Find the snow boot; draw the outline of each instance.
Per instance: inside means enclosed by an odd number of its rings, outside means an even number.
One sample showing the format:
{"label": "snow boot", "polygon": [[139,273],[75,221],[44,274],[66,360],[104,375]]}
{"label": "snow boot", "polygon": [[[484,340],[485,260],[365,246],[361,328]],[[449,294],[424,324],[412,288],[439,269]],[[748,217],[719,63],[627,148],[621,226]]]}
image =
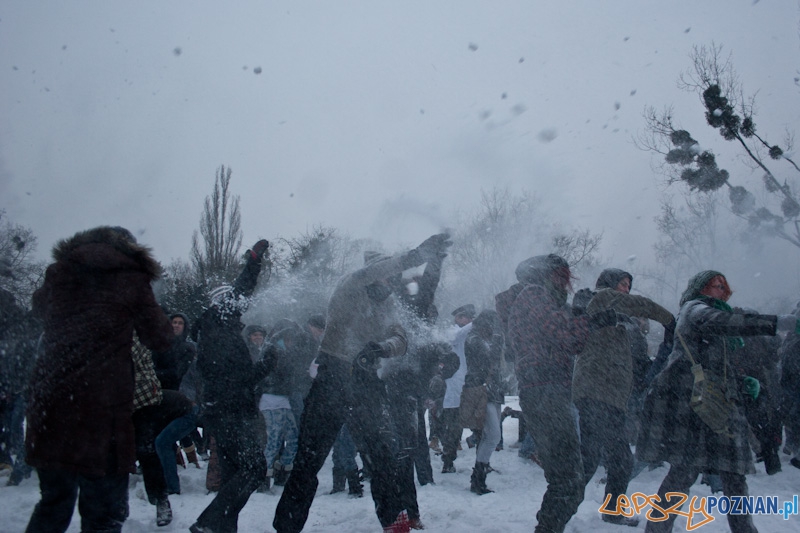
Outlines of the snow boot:
{"label": "snow boot", "polygon": [[488,472],[488,463],[475,462],[476,463],[471,476],[471,484],[470,488],[471,492],[481,495],[494,492],[486,486],[486,476]]}
{"label": "snow boot", "polygon": [[187,462],[194,464],[197,468],[201,468],[199,461],[198,455],[194,444],[190,445],[190,446],[183,448],[183,452],[185,453]]}
{"label": "snow boot", "polygon": [[383,533],[410,533],[410,526],[407,512],[408,511],[404,510],[399,513],[395,521],[391,524],[383,528]]}
{"label": "snow boot", "polygon": [[340,468],[334,467],[333,470],[333,487],[329,494],[334,494],[345,491],[346,476],[344,470]]}
{"label": "snow boot", "polygon": [[443,467],[441,473],[445,474],[446,473],[455,473],[456,471],[454,464],[452,460],[444,460],[443,465]]}
{"label": "snow boot", "polygon": [[769,475],[773,475],[777,473],[782,471],[781,463],[780,458],[778,454],[777,449],[773,450],[770,450],[764,454],[764,462],[766,473]]}
{"label": "snow boot", "polygon": [[269,475],[273,473],[269,470],[268,474],[257,488],[257,493],[270,493],[271,483],[272,479],[271,475]]}
{"label": "snow boot", "polygon": [[629,518],[622,515],[611,515],[603,514],[602,519],[604,522],[613,524],[618,525],[622,525],[632,527],[637,527],[639,523],[639,519],[634,517]]}
{"label": "snow boot", "polygon": [[167,525],[172,522],[173,516],[170,504],[169,499],[165,497],[158,500],[156,504],[157,515],[156,518],[157,526],[162,527]]}
{"label": "snow boot", "polygon": [[349,488],[348,495],[352,497],[359,498],[363,497],[363,486],[361,482],[361,478],[359,470],[355,469],[350,471],[346,473],[347,480]]}

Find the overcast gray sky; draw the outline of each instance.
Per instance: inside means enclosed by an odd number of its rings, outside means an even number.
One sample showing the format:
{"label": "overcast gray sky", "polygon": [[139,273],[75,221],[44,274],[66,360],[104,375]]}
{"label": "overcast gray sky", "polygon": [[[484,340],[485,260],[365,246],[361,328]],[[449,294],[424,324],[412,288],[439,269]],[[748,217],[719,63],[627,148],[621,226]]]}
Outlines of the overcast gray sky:
{"label": "overcast gray sky", "polygon": [[128,226],[164,260],[188,256],[192,234],[220,163],[233,167],[233,192],[241,195],[245,245],[258,237],[294,236],[316,224],[335,226],[356,237],[373,237],[392,245],[416,242],[452,222],[454,211],[475,208],[482,190],[497,185],[534,191],[564,224],[604,231],[604,255],[615,261],[634,255],[650,258],[660,178],[651,171],[651,155],[635,149],[630,140],[641,127],[644,106],[674,104],[683,126],[713,141],[717,134],[704,125],[698,98],[676,89],[676,76],[688,66],[692,45],[723,44],[731,53],[748,91],[759,93],[758,122],[776,133],[800,123],[796,77],[800,63],[796,0],[716,0],[514,1],[152,2],[7,0],[0,7],[0,204],[15,221],[31,227],[40,238],[40,255],[46,256],[55,240],[99,224]]}

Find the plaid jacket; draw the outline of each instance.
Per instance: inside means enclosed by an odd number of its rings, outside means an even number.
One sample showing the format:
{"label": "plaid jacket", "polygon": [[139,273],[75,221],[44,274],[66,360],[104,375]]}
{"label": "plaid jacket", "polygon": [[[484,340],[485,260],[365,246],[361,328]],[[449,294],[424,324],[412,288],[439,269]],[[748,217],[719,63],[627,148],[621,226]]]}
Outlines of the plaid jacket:
{"label": "plaid jacket", "polygon": [[156,375],[151,353],[147,348],[143,346],[137,337],[134,337],[134,342],[132,348],[132,356],[134,367],[134,412],[145,406],[158,405],[161,401],[163,396],[160,383]]}
{"label": "plaid jacket", "polygon": [[636,448],[637,459],[646,462],[666,461],[672,464],[695,467],[701,470],[712,470],[745,474],[755,472],[748,437],[749,427],[745,416],[740,393],[740,380],[731,367],[726,345],[728,336],[775,335],[776,317],[767,315],[748,315],[715,309],[701,300],[692,300],[682,305],[677,322],[677,331],[683,338],[695,361],[702,364],[706,378],[722,384],[735,407],[729,418],[730,436],[715,433],[695,414],[690,405],[693,385],[692,364],[681,342],[676,341],[668,364],[654,380],[646,394],[642,417],[643,421]]}

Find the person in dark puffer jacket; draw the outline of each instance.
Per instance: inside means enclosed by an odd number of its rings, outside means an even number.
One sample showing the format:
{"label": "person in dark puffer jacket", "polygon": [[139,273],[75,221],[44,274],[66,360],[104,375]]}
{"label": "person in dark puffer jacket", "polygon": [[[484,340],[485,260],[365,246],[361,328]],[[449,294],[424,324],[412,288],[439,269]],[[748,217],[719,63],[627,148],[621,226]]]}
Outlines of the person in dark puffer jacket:
{"label": "person in dark puffer jacket", "polygon": [[194,533],[215,532],[233,532],[237,530],[239,513],[266,474],[267,466],[257,428],[257,421],[261,416],[256,404],[255,385],[274,369],[274,352],[267,350],[259,361],[253,362],[241,333],[243,326],[240,319],[255,288],[261,269],[262,257],[269,252],[267,240],[260,240],[245,255],[245,266],[232,286],[220,287],[211,292],[211,305],[198,320],[194,336],[198,343],[198,365],[203,381],[204,427],[215,439],[222,477],[221,486],[217,495],[189,529]]}

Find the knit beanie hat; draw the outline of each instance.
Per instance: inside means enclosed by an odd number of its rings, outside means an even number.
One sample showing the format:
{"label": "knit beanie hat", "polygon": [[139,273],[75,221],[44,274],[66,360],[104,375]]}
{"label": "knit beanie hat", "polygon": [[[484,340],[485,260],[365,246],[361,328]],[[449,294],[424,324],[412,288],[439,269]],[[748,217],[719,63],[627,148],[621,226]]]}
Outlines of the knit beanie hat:
{"label": "knit beanie hat", "polygon": [[703,290],[710,280],[717,276],[722,276],[724,279],[724,275],[717,271],[710,270],[706,270],[700,272],[692,277],[688,282],[687,288],[683,293],[680,300],[680,305],[682,306],[687,302],[695,299],[699,297],[702,290]]}
{"label": "knit beanie hat", "polygon": [[596,289],[608,288],[615,289],[623,279],[628,278],[632,284],[632,275],[629,273],[620,269],[614,268],[609,268],[602,271],[596,282]]}

